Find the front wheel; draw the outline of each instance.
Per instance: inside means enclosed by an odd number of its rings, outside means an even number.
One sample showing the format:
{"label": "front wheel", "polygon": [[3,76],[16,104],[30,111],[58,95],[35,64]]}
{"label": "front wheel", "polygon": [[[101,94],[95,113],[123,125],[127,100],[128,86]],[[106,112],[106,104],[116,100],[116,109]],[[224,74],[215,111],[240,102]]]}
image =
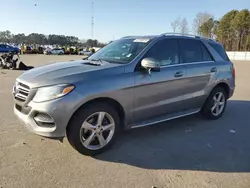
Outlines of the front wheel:
{"label": "front wheel", "polygon": [[82,154],[92,156],[100,153],[107,149],[113,142],[119,130],[120,123],[120,119],[116,111],[110,106],[106,104],[94,104],[90,106],[81,109],[76,112],[69,124],[67,128],[67,135],[69,142],[76,150]]}
{"label": "front wheel", "polygon": [[223,114],[225,110],[227,102],[227,95],[224,89],[220,87],[215,87],[217,88],[213,89],[206,101],[202,109],[202,113],[205,118],[214,120],[220,118]]}

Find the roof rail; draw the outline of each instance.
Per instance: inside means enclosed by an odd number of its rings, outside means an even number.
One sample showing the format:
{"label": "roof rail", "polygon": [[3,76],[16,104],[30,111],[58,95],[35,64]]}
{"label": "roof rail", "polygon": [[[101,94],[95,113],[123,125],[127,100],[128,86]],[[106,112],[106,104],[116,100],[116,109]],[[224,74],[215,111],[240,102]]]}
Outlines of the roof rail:
{"label": "roof rail", "polygon": [[120,37],[123,38],[127,38],[132,36],[123,36],[125,37]]}
{"label": "roof rail", "polygon": [[205,39],[213,41],[216,41],[213,39],[209,38],[197,35],[188,34],[184,33],[185,34],[181,33],[176,33],[172,32],[174,33],[163,33],[159,36],[183,36],[190,37],[194,38]]}
{"label": "roof rail", "polygon": [[125,36],[120,39],[122,39],[134,37],[139,37],[137,36]]}

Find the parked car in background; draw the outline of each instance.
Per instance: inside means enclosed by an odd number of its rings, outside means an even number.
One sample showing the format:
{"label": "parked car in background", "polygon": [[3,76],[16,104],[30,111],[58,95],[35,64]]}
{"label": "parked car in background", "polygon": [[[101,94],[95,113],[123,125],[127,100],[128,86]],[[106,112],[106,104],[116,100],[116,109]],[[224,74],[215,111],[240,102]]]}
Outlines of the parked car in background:
{"label": "parked car in background", "polygon": [[7,53],[11,52],[20,53],[20,49],[18,47],[14,47],[10,45],[4,44],[0,44],[0,53]]}
{"label": "parked car in background", "polygon": [[54,48],[52,49],[48,49],[44,50],[44,54],[48,55],[52,54],[53,55],[63,55],[64,54],[64,50],[59,48]]}
{"label": "parked car in background", "polygon": [[222,45],[211,39],[203,38],[198,36],[170,34],[165,33],[157,36],[135,36],[125,37],[111,43],[98,51],[85,60],[81,60],[51,64],[32,69],[18,77],[13,88],[13,92],[15,103],[14,112],[21,121],[33,132],[42,136],[54,138],[67,136],[70,143],[78,152],[88,155],[95,155],[107,149],[116,138],[122,129],[128,129],[146,126],[169,120],[186,116],[200,112],[206,118],[212,120],[220,118],[226,109],[227,101],[234,93],[235,85],[235,70]]}
{"label": "parked car in background", "polygon": [[50,53],[52,49],[48,48],[46,48],[43,53],[46,55],[52,54]]}
{"label": "parked car in background", "polygon": [[88,56],[92,54],[90,51],[82,50],[78,52],[78,55],[87,55]]}

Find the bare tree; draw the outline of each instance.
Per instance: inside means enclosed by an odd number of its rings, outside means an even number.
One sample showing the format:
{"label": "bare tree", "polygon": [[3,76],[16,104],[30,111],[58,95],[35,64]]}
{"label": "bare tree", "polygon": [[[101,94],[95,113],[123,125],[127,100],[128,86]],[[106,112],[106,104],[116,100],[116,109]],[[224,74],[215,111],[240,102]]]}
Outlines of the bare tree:
{"label": "bare tree", "polygon": [[201,26],[207,21],[211,18],[214,18],[214,16],[206,12],[199,12],[196,16],[196,17],[193,22],[193,31],[195,34],[199,34],[199,35],[201,34],[200,29]]}
{"label": "bare tree", "polygon": [[183,34],[187,34],[189,32],[188,23],[186,19],[187,18],[183,18],[180,23],[179,26],[180,32]]}
{"label": "bare tree", "polygon": [[176,33],[176,31],[178,28],[180,24],[180,17],[179,17],[171,23],[171,27],[172,27],[174,33]]}

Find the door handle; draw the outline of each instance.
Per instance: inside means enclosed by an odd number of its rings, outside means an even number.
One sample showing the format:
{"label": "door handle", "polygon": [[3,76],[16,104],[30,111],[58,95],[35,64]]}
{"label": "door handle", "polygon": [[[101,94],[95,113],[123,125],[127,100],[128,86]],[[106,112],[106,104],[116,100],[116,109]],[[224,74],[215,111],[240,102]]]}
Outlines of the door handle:
{"label": "door handle", "polygon": [[211,72],[217,72],[217,68],[216,67],[212,67],[214,68],[211,68]]}
{"label": "door handle", "polygon": [[179,71],[175,73],[174,76],[175,77],[182,77],[183,76],[183,72],[181,71]]}

